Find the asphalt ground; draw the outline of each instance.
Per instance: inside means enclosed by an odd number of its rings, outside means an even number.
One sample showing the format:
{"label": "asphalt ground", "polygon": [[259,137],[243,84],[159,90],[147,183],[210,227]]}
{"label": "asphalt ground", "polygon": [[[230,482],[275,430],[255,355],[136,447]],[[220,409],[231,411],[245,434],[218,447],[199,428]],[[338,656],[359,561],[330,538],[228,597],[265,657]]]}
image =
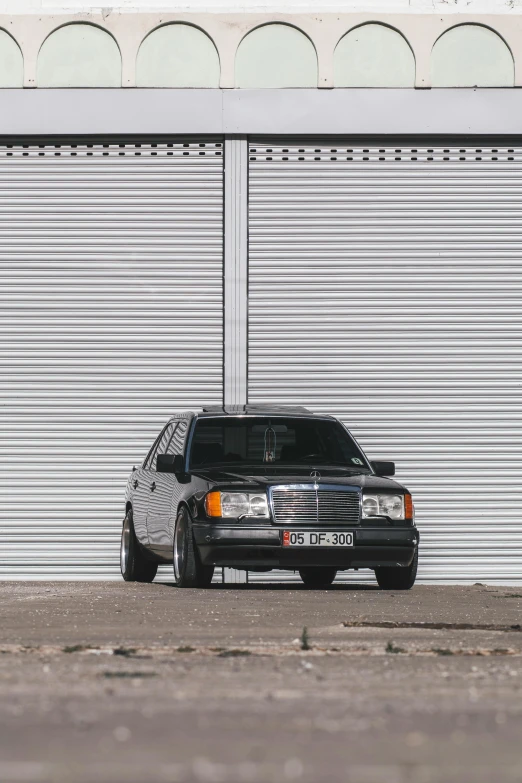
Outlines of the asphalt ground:
{"label": "asphalt ground", "polygon": [[8,782],[123,781],[130,783],[287,783],[412,783],[522,781],[522,592],[515,588],[486,586],[419,586],[408,592],[384,592],[367,585],[338,585],[329,590],[310,591],[296,585],[214,585],[208,590],[180,590],[165,584],[12,582],[0,584],[0,780]]}

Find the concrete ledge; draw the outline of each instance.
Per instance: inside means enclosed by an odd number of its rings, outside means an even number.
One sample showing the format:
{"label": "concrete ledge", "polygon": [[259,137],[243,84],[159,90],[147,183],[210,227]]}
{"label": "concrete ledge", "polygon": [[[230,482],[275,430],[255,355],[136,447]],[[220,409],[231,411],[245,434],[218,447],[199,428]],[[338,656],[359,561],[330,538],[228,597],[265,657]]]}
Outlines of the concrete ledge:
{"label": "concrete ledge", "polygon": [[340,89],[332,90],[302,89],[274,90],[166,89],[71,89],[35,90],[5,89],[0,91],[0,134],[4,136],[45,135],[201,134],[340,135],[437,135],[516,135],[522,133],[522,91],[515,89],[448,89],[426,90],[378,89]]}

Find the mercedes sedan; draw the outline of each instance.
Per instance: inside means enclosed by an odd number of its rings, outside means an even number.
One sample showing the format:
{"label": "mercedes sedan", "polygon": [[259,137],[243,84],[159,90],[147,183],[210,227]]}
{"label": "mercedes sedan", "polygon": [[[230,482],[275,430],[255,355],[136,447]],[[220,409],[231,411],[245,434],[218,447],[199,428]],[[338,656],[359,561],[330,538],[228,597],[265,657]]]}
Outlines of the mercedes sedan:
{"label": "mercedes sedan", "polygon": [[160,563],[173,563],[175,583],[180,587],[205,587],[210,584],[215,568],[224,566],[252,571],[296,570],[307,587],[325,587],[331,584],[339,570],[372,568],[382,589],[404,590],[412,587],[416,579],[419,535],[415,525],[413,499],[406,488],[390,478],[395,472],[394,462],[369,461],[349,431],[333,416],[314,414],[305,409],[275,406],[247,406],[240,408],[209,408],[173,416],[162,429],[140,467],[134,467],[128,481],[120,554],[122,577],[128,581],[152,582]]}

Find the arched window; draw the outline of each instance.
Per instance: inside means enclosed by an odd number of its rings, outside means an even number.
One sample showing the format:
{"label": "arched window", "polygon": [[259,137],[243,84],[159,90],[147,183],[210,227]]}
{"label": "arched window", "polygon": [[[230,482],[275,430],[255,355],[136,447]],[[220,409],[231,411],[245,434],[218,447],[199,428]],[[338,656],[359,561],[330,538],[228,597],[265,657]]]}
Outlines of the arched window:
{"label": "arched window", "polygon": [[289,25],[273,23],[255,29],[242,40],[237,51],[235,70],[237,87],[252,88],[317,87],[318,76],[317,65],[317,57],[313,44],[302,32]]}
{"label": "arched window", "polygon": [[465,24],[450,29],[437,40],[432,51],[432,87],[510,87],[514,85],[514,63],[510,50],[500,36],[488,28],[479,25]]}
{"label": "arched window", "polygon": [[334,85],[341,87],[415,87],[415,61],[411,48],[401,34],[383,24],[369,23],[356,28],[347,33],[339,42],[334,53]]}
{"label": "arched window", "polygon": [[37,86],[42,87],[121,87],[121,57],[117,44],[110,34],[96,26],[84,23],[74,23],[60,28],[52,33],[44,42],[39,53],[37,67]]}
{"label": "arched window", "polygon": [[196,27],[181,23],[172,23],[156,29],[145,38],[140,47],[137,58],[136,77],[138,87],[173,87],[214,88],[219,86],[220,70],[219,58],[215,45],[207,35]]}

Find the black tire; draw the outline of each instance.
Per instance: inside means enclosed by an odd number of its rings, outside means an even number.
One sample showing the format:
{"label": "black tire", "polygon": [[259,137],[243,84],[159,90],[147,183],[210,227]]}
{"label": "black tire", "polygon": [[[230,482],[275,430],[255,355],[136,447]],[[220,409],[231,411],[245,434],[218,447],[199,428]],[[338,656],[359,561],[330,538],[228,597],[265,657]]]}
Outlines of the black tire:
{"label": "black tire", "polygon": [[194,540],[191,517],[186,508],[182,507],[178,513],[175,526],[173,548],[173,567],[176,586],[182,588],[205,588],[210,586],[213,577],[214,566],[202,565]]}
{"label": "black tire", "polygon": [[326,588],[330,586],[334,580],[337,573],[337,569],[333,567],[323,566],[300,568],[299,573],[301,578],[306,587],[311,588]]}
{"label": "black tire", "polygon": [[124,580],[129,582],[133,581],[149,583],[153,581],[157,572],[158,564],[152,561],[146,559],[140,547],[135,534],[132,515],[132,509],[129,509],[124,520],[122,529],[120,551],[120,568]]}
{"label": "black tire", "polygon": [[411,564],[406,567],[381,567],[374,570],[379,587],[384,590],[407,590],[412,588],[416,579],[418,563],[418,550],[416,550]]}

